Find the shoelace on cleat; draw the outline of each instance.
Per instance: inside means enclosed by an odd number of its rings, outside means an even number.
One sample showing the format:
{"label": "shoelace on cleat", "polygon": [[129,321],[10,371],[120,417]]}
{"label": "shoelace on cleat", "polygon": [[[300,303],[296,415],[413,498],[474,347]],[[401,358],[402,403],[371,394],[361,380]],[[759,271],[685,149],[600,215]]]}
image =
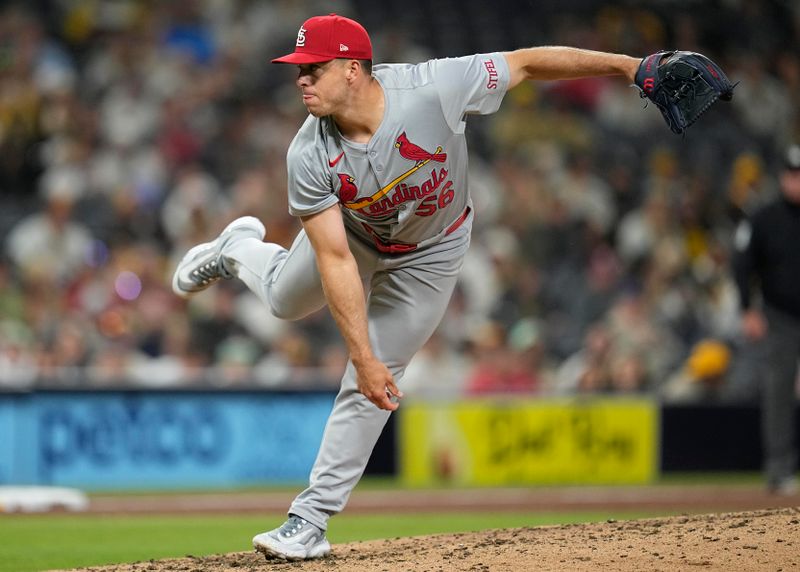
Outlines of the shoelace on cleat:
{"label": "shoelace on cleat", "polygon": [[191,276],[194,281],[201,285],[207,285],[221,277],[219,271],[218,264],[214,261],[210,261],[192,271]]}
{"label": "shoelace on cleat", "polygon": [[308,524],[307,521],[299,517],[292,515],[281,527],[279,530],[279,535],[286,537],[290,537],[295,535],[300,532],[304,525]]}

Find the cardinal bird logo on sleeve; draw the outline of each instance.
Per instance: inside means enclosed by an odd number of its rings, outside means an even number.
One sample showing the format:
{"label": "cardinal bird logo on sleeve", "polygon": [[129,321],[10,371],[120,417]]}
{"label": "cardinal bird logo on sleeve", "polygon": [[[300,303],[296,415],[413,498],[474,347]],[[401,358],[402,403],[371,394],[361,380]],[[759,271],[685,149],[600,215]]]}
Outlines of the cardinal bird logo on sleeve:
{"label": "cardinal bird logo on sleeve", "polygon": [[438,162],[442,163],[446,161],[447,154],[441,152],[443,147],[437,147],[436,151],[432,153],[425,150],[409,141],[404,131],[397,138],[395,145],[398,149],[401,156],[407,159],[412,160],[418,163],[432,161]]}

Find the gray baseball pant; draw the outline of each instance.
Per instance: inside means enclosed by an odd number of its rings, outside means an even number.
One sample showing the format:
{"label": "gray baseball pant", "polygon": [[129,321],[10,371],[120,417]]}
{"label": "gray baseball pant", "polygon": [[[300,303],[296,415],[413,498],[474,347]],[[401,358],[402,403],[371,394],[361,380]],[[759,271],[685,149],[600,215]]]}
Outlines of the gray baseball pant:
{"label": "gray baseball pant", "polygon": [[762,440],[765,457],[765,471],[768,482],[776,484],[782,480],[792,477],[797,469],[797,453],[795,413],[797,404],[795,389],[800,351],[800,321],[785,313],[766,305],[765,314],[768,324],[766,341],[767,359],[762,390]]}
{"label": "gray baseball pant", "polygon": [[[396,382],[400,382],[407,364],[433,333],[443,317],[455,286],[469,242],[471,219],[437,244],[404,255],[384,255],[350,234],[350,248],[358,264],[360,274],[367,283],[367,313],[370,339],[376,356],[389,368]],[[390,412],[378,408],[357,390],[354,366],[348,362],[311,474],[309,486],[296,498],[288,510],[324,530],[330,517],[343,509],[361,476]],[[293,320],[304,317],[326,304],[313,248],[302,230],[289,250],[251,238],[235,242],[223,251],[226,261],[232,260],[235,273],[279,318]]]}

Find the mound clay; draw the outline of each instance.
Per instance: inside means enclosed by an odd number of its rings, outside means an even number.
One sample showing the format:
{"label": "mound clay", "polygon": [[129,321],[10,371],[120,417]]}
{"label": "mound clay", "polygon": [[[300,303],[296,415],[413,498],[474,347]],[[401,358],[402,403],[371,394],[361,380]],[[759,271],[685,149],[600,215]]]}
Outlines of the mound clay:
{"label": "mound clay", "polygon": [[220,572],[283,570],[301,570],[305,572],[374,571],[545,571],[556,570],[585,571],[594,570],[633,571],[715,570],[724,571],[768,570],[773,571],[800,569],[800,508],[784,508],[771,510],[626,521],[484,531],[476,533],[446,534],[334,545],[332,555],[327,559],[305,562],[266,561],[259,553],[243,553],[195,557],[80,569],[86,572],[159,572],[163,571]]}

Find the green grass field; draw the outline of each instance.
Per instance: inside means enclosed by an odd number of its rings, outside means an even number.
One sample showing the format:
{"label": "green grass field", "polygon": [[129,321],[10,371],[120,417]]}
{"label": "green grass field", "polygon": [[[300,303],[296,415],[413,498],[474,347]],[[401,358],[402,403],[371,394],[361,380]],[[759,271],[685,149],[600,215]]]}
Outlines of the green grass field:
{"label": "green grass field", "polygon": [[[26,572],[167,558],[251,550],[250,539],[254,534],[279,525],[284,517],[200,515],[174,516],[108,516],[55,514],[51,515],[0,515],[0,572]],[[417,515],[400,514],[382,515],[341,515],[336,518],[328,536],[333,543],[445,532],[473,531],[486,529],[598,521],[613,517],[617,520],[654,516],[654,513],[635,513],[622,511],[612,514],[606,511],[575,513],[445,513]]]}
{"label": "green grass field", "polygon": [[[284,514],[257,516],[251,514],[235,515],[140,515],[104,516],[91,514],[0,515],[0,572],[26,572],[138,561],[193,555],[197,556],[251,550],[250,538],[255,534],[278,526],[284,520]],[[661,516],[666,513],[618,510],[593,512],[466,512],[369,515],[344,513],[334,519],[328,536],[333,543],[449,532],[461,532],[499,528],[602,521],[611,518],[619,520]],[[712,484],[721,486],[759,483],[760,476],[754,473],[680,474],[663,477],[655,485],[685,485]],[[394,479],[363,479],[358,488],[369,490],[396,490],[399,485]],[[116,491],[115,495],[172,495],[177,491]],[[296,491],[296,486],[270,487],[270,491]],[[240,493],[264,491],[262,486],[231,491]],[[199,494],[212,491],[192,491]]]}

